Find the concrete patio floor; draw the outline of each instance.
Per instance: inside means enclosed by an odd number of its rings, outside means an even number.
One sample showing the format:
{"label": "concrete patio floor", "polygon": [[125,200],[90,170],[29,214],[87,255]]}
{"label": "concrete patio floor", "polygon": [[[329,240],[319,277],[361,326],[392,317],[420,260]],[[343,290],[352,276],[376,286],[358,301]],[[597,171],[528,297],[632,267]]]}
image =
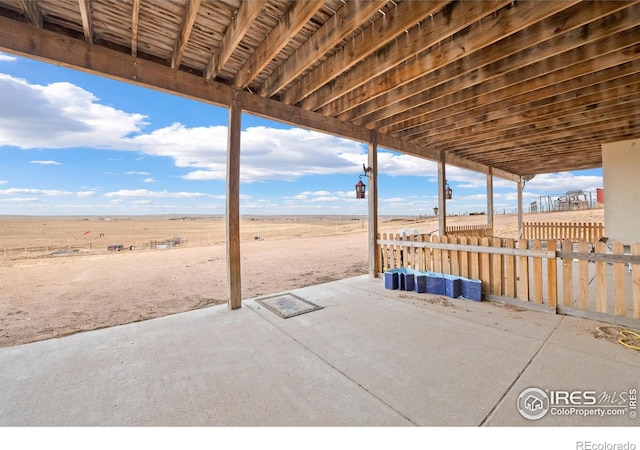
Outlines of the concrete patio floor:
{"label": "concrete patio floor", "polygon": [[629,407],[624,416],[551,415],[535,421],[523,418],[517,410],[517,399],[525,388],[616,393],[640,388],[640,353],[592,335],[599,322],[481,302],[384,289],[383,281],[365,276],[290,291],[325,308],[285,320],[252,300],[245,301],[242,310],[230,311],[224,305],[0,350],[0,426],[417,426],[639,426],[640,418],[631,419]]}

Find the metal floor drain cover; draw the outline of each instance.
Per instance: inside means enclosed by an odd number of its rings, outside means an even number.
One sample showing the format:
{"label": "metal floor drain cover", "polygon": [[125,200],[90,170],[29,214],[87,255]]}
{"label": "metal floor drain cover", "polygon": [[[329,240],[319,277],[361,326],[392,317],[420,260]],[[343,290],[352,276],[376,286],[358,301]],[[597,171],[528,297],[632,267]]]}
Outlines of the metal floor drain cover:
{"label": "metal floor drain cover", "polygon": [[290,293],[287,293],[265,298],[257,299],[256,302],[283,318],[288,318],[314,311],[322,309],[324,308],[322,307],[310,302]]}

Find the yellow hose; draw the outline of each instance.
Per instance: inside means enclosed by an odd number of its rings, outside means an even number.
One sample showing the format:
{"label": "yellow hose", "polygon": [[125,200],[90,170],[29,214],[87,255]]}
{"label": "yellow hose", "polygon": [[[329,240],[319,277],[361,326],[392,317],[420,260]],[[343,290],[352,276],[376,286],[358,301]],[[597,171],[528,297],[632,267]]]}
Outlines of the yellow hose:
{"label": "yellow hose", "polygon": [[617,331],[619,336],[618,343],[625,347],[640,351],[640,333],[627,329],[621,329],[621,327],[599,326],[597,328],[598,332],[606,336],[610,337],[615,338],[616,336],[612,334],[612,331]]}

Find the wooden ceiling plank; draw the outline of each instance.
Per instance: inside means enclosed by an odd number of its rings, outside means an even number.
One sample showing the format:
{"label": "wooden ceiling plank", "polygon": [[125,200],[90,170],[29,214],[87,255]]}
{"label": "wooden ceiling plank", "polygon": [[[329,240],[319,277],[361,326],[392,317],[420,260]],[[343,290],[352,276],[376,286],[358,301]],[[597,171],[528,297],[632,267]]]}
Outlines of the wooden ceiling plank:
{"label": "wooden ceiling plank", "polygon": [[200,7],[201,0],[188,0],[185,5],[183,19],[173,48],[170,67],[173,69],[177,69],[180,65],[183,55],[186,50],[190,35]]}
{"label": "wooden ceiling plank", "polygon": [[138,43],[138,34],[139,20],[140,0],[133,0],[132,9],[131,32],[131,54],[133,57],[137,57]]}
{"label": "wooden ceiling plank", "polygon": [[222,39],[219,47],[210,60],[205,69],[205,80],[214,79],[230,58],[236,48],[240,43],[251,26],[260,13],[265,2],[249,0],[243,0],[236,14],[233,18]]}
{"label": "wooden ceiling plank", "polygon": [[[422,125],[396,135],[412,139],[418,136],[424,137],[435,133],[438,128],[452,123],[461,124],[481,118],[492,111],[502,111],[516,105],[554,96],[561,92],[578,89],[583,86],[581,77],[600,72],[606,69],[632,61],[638,58],[640,35],[635,29],[630,29],[609,39],[605,39],[581,48],[581,52],[569,55],[574,61],[573,65],[533,77],[522,76],[528,80],[516,84],[500,79],[494,82],[509,85],[499,90],[483,85],[480,89],[483,94],[467,99],[469,93],[461,92],[456,101],[450,102],[444,113],[422,115]],[[564,63],[560,58],[559,63]]]}
{"label": "wooden ceiling plank", "polygon": [[333,101],[368,82],[378,76],[409,60],[425,50],[470,25],[493,13],[511,2],[507,1],[481,2],[460,2],[450,3],[442,10],[427,19],[417,27],[414,25],[409,32],[401,34],[394,43],[392,49],[388,48],[378,51],[338,77],[331,83],[324,86],[302,101],[300,105],[303,109],[315,110]]}
{"label": "wooden ceiling plank", "polygon": [[300,30],[313,16],[323,5],[323,1],[303,1],[302,0],[292,2],[291,6],[287,11],[285,15],[246,62],[233,81],[233,85],[243,89],[247,87],[251,82],[269,63]]}
{"label": "wooden ceiling plank", "polygon": [[93,42],[93,24],[91,10],[91,0],[78,0],[84,34],[85,41],[90,44],[94,43]]}
{"label": "wooden ceiling plank", "polygon": [[30,22],[38,28],[42,28],[43,24],[43,17],[37,0],[19,0],[19,3],[26,15]]}
{"label": "wooden ceiling plank", "polygon": [[355,0],[347,3],[341,8],[310,38],[266,79],[258,93],[263,96],[271,97],[288,84],[321,57],[333,48],[365,22],[389,1],[388,0],[368,1]]}
{"label": "wooden ceiling plank", "polygon": [[[473,147],[464,147],[465,151],[456,154],[469,157],[472,152],[476,152],[486,157],[491,151],[495,151],[498,157],[502,156],[505,148],[522,147],[529,145],[535,145],[539,146],[549,141],[560,142],[570,140],[581,134],[585,135],[596,132],[600,132],[612,134],[614,130],[617,135],[621,131],[632,131],[636,130],[636,134],[640,134],[636,128],[640,123],[640,111],[631,114],[623,113],[622,117],[593,121],[586,125],[571,126],[560,130],[556,129],[552,130],[534,130],[525,135],[525,134],[487,143],[474,145]],[[540,153],[539,158],[543,159],[547,156]]]}
{"label": "wooden ceiling plank", "polygon": [[562,2],[531,2],[519,3],[513,8],[500,11],[493,17],[482,22],[477,26],[469,29],[467,33],[460,35],[433,48],[427,53],[409,61],[404,66],[378,77],[368,84],[352,91],[320,109],[321,114],[337,117],[343,120],[352,120],[359,113],[352,111],[359,106],[390,90],[413,81],[453,62],[457,59],[481,50],[502,39],[506,38],[531,25],[575,4],[578,0]]}
{"label": "wooden ceiling plank", "polygon": [[454,63],[404,86],[392,90],[378,97],[362,107],[362,115],[355,122],[388,133],[394,133],[409,128],[408,124],[420,122],[415,113],[417,107],[431,110],[431,103],[440,98],[457,93],[465,89],[503,76],[510,71],[518,71],[527,66],[594,41],[608,34],[625,30],[637,24],[637,19],[640,15],[640,6],[622,10],[621,2],[605,2],[595,4],[588,8],[578,5],[553,16],[493,45],[490,54],[475,53],[455,61]]}
{"label": "wooden ceiling plank", "polygon": [[409,29],[447,4],[447,1],[405,1],[399,3],[397,7],[390,11],[388,15],[364,27],[361,35],[349,43],[347,47],[335,53],[311,72],[291,86],[282,96],[282,101],[288,104],[295,104],[334,79],[368,56],[382,48]]}
{"label": "wooden ceiling plank", "polygon": [[[482,135],[473,141],[453,141],[453,145],[470,149],[476,148],[484,152],[497,142],[516,142],[520,144],[526,144],[529,138],[540,140],[547,136],[562,136],[558,133],[571,132],[577,134],[586,134],[590,132],[600,130],[600,124],[605,123],[613,124],[626,119],[638,118],[640,99],[615,104],[597,111],[591,110],[578,114],[576,118],[571,114],[561,118],[538,122],[535,127],[520,127],[497,131],[492,134]],[[638,89],[640,84],[634,84],[633,88]],[[444,139],[440,142],[449,142]]]}
{"label": "wooden ceiling plank", "polygon": [[609,105],[616,105],[620,107],[631,101],[636,97],[640,98],[640,72],[626,77],[616,78],[611,82],[574,92],[565,93],[554,98],[552,103],[539,101],[543,105],[535,109],[532,104],[520,105],[516,108],[510,108],[503,117],[486,121],[478,124],[456,129],[435,135],[440,141],[453,140],[457,143],[464,143],[468,141],[478,141],[486,135],[495,136],[511,129],[543,127],[545,121],[568,120],[575,114],[591,114],[595,111],[600,112]]}

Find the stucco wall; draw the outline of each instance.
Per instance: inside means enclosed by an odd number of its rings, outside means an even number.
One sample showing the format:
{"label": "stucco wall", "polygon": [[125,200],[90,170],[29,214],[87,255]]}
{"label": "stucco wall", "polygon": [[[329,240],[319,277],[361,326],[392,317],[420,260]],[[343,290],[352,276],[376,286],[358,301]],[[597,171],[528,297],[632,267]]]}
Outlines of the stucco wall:
{"label": "stucco wall", "polygon": [[640,242],[640,139],[636,139],[602,145],[605,206],[605,235],[609,237],[611,241],[616,241],[628,244]]}

